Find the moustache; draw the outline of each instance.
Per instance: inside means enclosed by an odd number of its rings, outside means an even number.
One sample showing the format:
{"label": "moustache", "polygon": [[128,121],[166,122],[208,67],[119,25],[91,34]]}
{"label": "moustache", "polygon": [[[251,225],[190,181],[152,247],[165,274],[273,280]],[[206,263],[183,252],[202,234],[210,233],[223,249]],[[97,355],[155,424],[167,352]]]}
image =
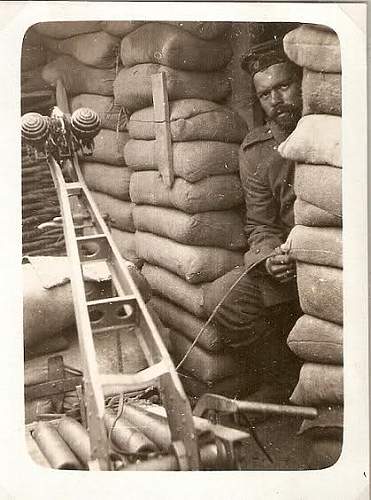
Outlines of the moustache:
{"label": "moustache", "polygon": [[280,114],[284,113],[289,115],[294,116],[298,114],[298,111],[294,105],[286,104],[278,104],[274,109],[272,113],[272,117],[273,119],[277,119],[278,118]]}

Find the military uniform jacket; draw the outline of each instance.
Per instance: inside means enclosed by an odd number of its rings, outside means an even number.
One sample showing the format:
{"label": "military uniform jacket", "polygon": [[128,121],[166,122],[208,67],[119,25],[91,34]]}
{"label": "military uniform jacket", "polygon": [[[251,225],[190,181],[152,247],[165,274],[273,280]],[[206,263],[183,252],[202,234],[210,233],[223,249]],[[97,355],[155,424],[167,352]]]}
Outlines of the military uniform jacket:
{"label": "military uniform jacket", "polygon": [[[293,206],[295,199],[293,187],[294,179],[294,162],[282,158],[277,151],[278,145],[286,139],[287,136],[275,123],[271,122],[263,126],[255,129],[247,135],[240,148],[240,175],[245,197],[246,208],[245,231],[248,239],[249,249],[245,255],[245,264],[247,268],[258,261],[264,260],[272,251],[286,241],[288,235],[294,224]],[[263,294],[265,304],[269,306],[292,299],[296,296],[296,282],[293,281],[283,285],[265,272],[262,272],[259,286]]]}

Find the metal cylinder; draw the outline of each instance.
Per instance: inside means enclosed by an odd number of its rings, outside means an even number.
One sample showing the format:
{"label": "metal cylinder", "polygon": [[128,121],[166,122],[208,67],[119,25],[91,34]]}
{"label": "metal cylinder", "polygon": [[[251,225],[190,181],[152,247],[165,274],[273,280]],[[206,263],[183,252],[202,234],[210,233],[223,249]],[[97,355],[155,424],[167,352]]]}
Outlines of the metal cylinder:
{"label": "metal cylinder", "polygon": [[50,467],[48,462],[46,458],[42,453],[40,449],[35,441],[32,436],[30,432],[26,431],[25,436],[26,434],[26,444],[27,450],[30,456],[35,463],[42,466],[46,467]]}
{"label": "metal cylinder", "polygon": [[82,463],[87,466],[89,461],[91,458],[91,451],[89,435],[86,429],[76,420],[65,416],[58,421],[57,429],[59,434]]}
{"label": "metal cylinder", "polygon": [[313,419],[318,416],[317,410],[315,408],[299,406],[285,405],[266,403],[243,401],[238,401],[237,404],[240,411],[248,413],[254,413],[273,415],[279,415],[300,417],[304,418]]}
{"label": "metal cylinder", "polygon": [[[124,467],[122,471],[172,471],[179,470],[179,465],[175,455],[166,455],[133,464],[130,464]],[[217,447],[215,443],[211,443],[204,446],[200,449],[200,461],[202,470],[208,470],[219,469],[219,460]]]}
{"label": "metal cylinder", "polygon": [[47,422],[39,422],[32,434],[32,435],[41,451],[48,461],[51,467],[57,469],[64,469],[68,470],[73,469],[81,469],[81,465],[77,458],[59,434],[56,428],[51,424]]}
{"label": "metal cylinder", "polygon": [[112,440],[114,444],[127,453],[149,453],[155,451],[157,448],[155,444],[145,435],[139,430],[135,424],[123,416],[116,420],[116,415],[110,410],[106,410],[104,418],[105,424],[108,431],[114,426],[111,435]]}
{"label": "metal cylinder", "polygon": [[150,439],[161,450],[166,451],[170,448],[172,439],[170,429],[166,420],[153,414],[149,415],[142,406],[127,403],[124,407],[123,416],[133,424],[138,429]]}

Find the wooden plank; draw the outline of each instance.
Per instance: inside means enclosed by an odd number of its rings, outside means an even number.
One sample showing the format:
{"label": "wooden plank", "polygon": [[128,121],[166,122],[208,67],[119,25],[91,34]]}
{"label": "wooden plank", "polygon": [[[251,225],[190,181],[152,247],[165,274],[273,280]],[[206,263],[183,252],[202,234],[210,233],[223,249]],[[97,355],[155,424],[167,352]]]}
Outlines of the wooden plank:
{"label": "wooden plank", "polygon": [[166,73],[159,73],[152,76],[152,89],[154,109],[155,131],[156,140],[155,145],[155,156],[159,171],[165,185],[170,188],[173,184],[174,180],[172,145],[170,129],[169,108],[167,89]]}
{"label": "wooden plank", "polygon": [[58,80],[56,86],[56,102],[58,107],[62,112],[66,114],[70,114],[69,102],[68,99],[67,95],[66,90],[61,80]]}

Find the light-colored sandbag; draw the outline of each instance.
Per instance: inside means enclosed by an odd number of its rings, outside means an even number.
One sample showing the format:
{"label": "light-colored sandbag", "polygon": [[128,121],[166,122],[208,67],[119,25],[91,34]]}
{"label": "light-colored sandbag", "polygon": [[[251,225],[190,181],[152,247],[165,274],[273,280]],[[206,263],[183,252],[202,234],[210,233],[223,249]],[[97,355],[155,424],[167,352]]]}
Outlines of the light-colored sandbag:
{"label": "light-colored sandbag", "polygon": [[308,115],[301,118],[292,134],[279,146],[278,151],[283,157],[300,163],[321,164],[332,165],[340,168],[342,164],[341,137],[342,139],[342,122],[341,117],[328,115]]}
{"label": "light-colored sandbag", "polygon": [[343,367],[331,365],[323,364],[305,363],[302,367],[300,372],[299,381],[290,398],[292,404],[308,406],[320,406],[336,404],[343,404]]}
{"label": "light-colored sandbag", "polygon": [[295,177],[294,186],[295,194],[302,199],[338,217],[342,217],[342,169],[334,168],[330,166],[324,165],[297,164],[295,170]]}
{"label": "light-colored sandbag", "polygon": [[95,111],[99,116],[101,120],[101,125],[103,129],[108,129],[116,131],[125,131],[128,119],[127,115],[123,107],[114,103],[114,97],[89,94],[80,94],[70,99],[70,108],[72,112],[81,107],[87,107]]}
{"label": "light-colored sandbag", "polygon": [[31,264],[22,264],[23,280],[23,313],[24,341],[26,348],[38,343],[51,336],[59,335],[62,330],[74,324],[75,320],[72,298],[71,285],[68,283],[48,289],[44,288],[40,278]]}
{"label": "light-colored sandbag", "polygon": [[102,129],[94,139],[94,147],[92,155],[87,155],[83,157],[85,161],[104,163],[117,166],[124,167],[126,166],[124,155],[125,146],[129,140],[129,136],[128,132],[117,132],[107,129]]}
{"label": "light-colored sandbag", "polygon": [[72,56],[83,64],[103,69],[115,67],[117,60],[120,43],[120,39],[102,31],[92,33],[87,33],[74,36],[66,39],[58,40],[48,37],[44,37],[44,43],[47,48],[58,54],[66,54]]}
{"label": "light-colored sandbag", "polygon": [[[216,141],[241,143],[247,132],[247,125],[238,113],[229,108],[210,101],[197,99],[186,99],[170,102],[169,110],[170,114],[170,130],[172,142],[191,141],[199,140],[208,141]],[[128,124],[128,128],[131,138],[136,139],[152,140],[156,138],[154,112],[154,107],[148,107],[133,113]]]}
{"label": "light-colored sandbag", "polygon": [[98,31],[101,29],[100,21],[60,21],[56,22],[43,22],[36,24],[35,29],[42,35],[60,39],[71,37],[81,34],[86,33],[90,33]]}
{"label": "light-colored sandbag", "polygon": [[343,324],[343,289],[342,270],[334,267],[321,266],[304,263],[297,261],[297,282],[300,304],[304,313],[329,321],[339,324]]}
{"label": "light-colored sandbag", "polygon": [[219,70],[225,67],[232,57],[232,50],[229,43],[225,40],[207,41],[201,39],[176,26],[158,22],[146,24],[124,37],[121,43],[121,60],[125,68],[145,63],[155,63],[181,70],[210,72]]}
{"label": "light-colored sandbag", "polygon": [[196,182],[188,182],[181,178],[176,178],[172,187],[167,189],[158,171],[133,172],[130,181],[130,198],[135,203],[176,208],[190,214],[197,213],[220,210],[227,210],[238,206],[243,203],[243,193],[240,180],[237,175],[219,175],[206,178]]}
{"label": "light-colored sandbag", "polygon": [[90,162],[81,162],[81,167],[86,184],[92,190],[107,194],[115,198],[126,201],[130,201],[129,188],[131,172],[127,167],[119,167],[106,164]]}
{"label": "light-colored sandbag", "polygon": [[305,68],[304,67],[303,74],[302,85],[303,107],[303,115],[317,114],[340,115],[342,114],[342,99],[341,74],[314,72]]}
{"label": "light-colored sandbag", "polygon": [[207,316],[207,312],[203,309],[204,299],[203,284],[191,284],[186,281],[175,274],[163,268],[145,263],[142,268],[142,273],[147,280],[154,293],[161,296],[179,306],[193,315],[202,318]]}
{"label": "light-colored sandbag", "polygon": [[300,224],[305,226],[334,227],[342,227],[342,217],[334,215],[318,207],[303,200],[298,197],[294,203],[294,214],[295,224]]}
{"label": "light-colored sandbag", "polygon": [[139,258],[136,251],[136,247],[135,234],[130,232],[124,231],[114,228],[112,228],[111,231],[113,239],[118,249],[123,257],[133,263],[136,267],[140,268],[143,264],[143,259]]}
{"label": "light-colored sandbag", "polygon": [[212,281],[221,276],[235,267],[243,264],[243,254],[233,251],[211,247],[199,247],[181,244],[168,239],[160,237],[154,234],[137,231],[135,234],[137,254],[141,258],[149,263],[163,267],[185,279],[190,283],[198,283]]}
{"label": "light-colored sandbag", "polygon": [[[153,296],[150,302],[164,324],[172,330],[177,330],[180,332],[191,341],[193,341],[199,333],[204,324],[204,320],[196,317],[172,302],[158,296]],[[224,346],[222,337],[214,325],[209,324],[205,329],[199,338],[197,344],[204,350],[211,352],[217,352],[223,350]]]}
{"label": "light-colored sandbag", "polygon": [[[175,176],[181,177],[190,182],[195,182],[209,176],[228,174],[238,172],[238,156],[239,146],[236,144],[230,144],[222,142],[209,141],[174,142],[172,146],[173,162],[173,169]],[[158,170],[156,155],[156,141],[144,141],[131,139],[126,145],[124,150],[126,165],[135,170]]]}
{"label": "light-colored sandbag", "polygon": [[319,319],[309,315],[303,315],[296,323],[288,336],[287,343],[290,349],[300,358],[306,361],[317,363],[342,365],[343,361],[343,328],[337,324]]}
{"label": "light-colored sandbag", "polygon": [[135,228],[132,215],[134,204],[128,201],[120,200],[106,194],[97,192],[92,192],[93,197],[102,215],[104,214],[108,214],[111,220],[111,226],[120,230],[130,232],[135,232]]}
{"label": "light-colored sandbag", "polygon": [[207,212],[190,215],[178,210],[147,205],[135,205],[133,211],[133,215],[134,225],[136,229],[144,232],[150,232],[171,239],[183,244],[205,246],[212,246],[224,248],[232,250],[242,250],[247,248],[247,242],[244,232],[243,221],[237,212],[233,211],[217,211]]}
{"label": "light-colored sandbag", "polygon": [[215,72],[211,73],[203,72],[177,70],[169,67],[157,64],[141,64],[128,68],[121,68],[114,83],[114,90],[115,102],[132,111],[144,108],[152,105],[152,83],[151,76],[160,73],[165,73],[167,78],[167,88],[169,100],[189,99],[193,98],[200,99],[206,99],[218,102],[222,101],[230,92],[230,82],[226,74],[222,72]]}
{"label": "light-colored sandbag", "polygon": [[101,25],[101,29],[106,32],[118,37],[122,38],[124,37],[141,26],[146,23],[143,21],[102,21]]}
{"label": "light-colored sandbag", "polygon": [[338,37],[334,31],[324,29],[315,25],[303,25],[298,28],[286,34],[283,41],[284,45],[284,49],[289,58],[296,64],[310,69],[316,71],[321,71],[331,73],[337,73],[341,72],[341,56],[340,43]]}
{"label": "light-colored sandbag", "polygon": [[109,96],[113,96],[113,83],[115,79],[115,69],[101,69],[90,67],[81,63],[72,57],[67,55],[63,55],[52,61],[43,67],[42,75],[43,79],[54,88],[60,79],[66,90],[67,94],[71,96],[84,93],[104,95]]}
{"label": "light-colored sandbag", "polygon": [[308,263],[342,268],[343,264],[342,255],[342,229],[330,227],[307,227],[300,225],[296,225],[292,230],[289,236],[290,246],[289,254],[297,260]]}

